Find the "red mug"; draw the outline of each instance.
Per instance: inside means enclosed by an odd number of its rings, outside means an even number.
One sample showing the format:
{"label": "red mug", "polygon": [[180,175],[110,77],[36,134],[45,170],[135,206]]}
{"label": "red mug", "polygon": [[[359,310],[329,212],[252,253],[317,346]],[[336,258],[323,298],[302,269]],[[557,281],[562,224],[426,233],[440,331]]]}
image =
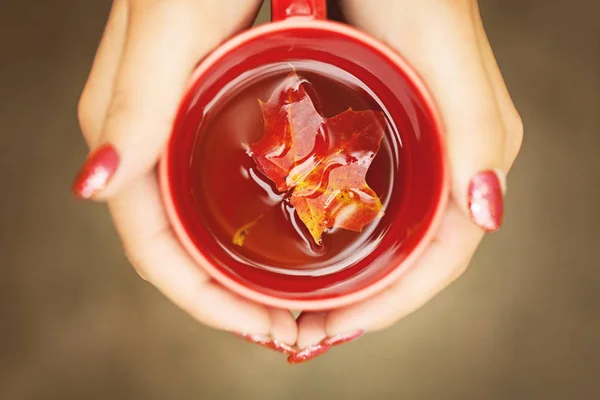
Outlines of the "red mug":
{"label": "red mug", "polygon": [[[365,299],[381,291],[397,280],[415,263],[433,237],[448,199],[448,172],[443,137],[443,124],[433,99],[422,80],[399,54],[382,43],[349,26],[326,20],[326,0],[272,0],[272,22],[243,32],[223,43],[202,61],[193,72],[173,126],[172,134],[160,164],[159,177],[166,211],[178,239],[194,261],[214,279],[232,291],[251,300],[275,307],[299,310],[325,310],[348,305]],[[392,187],[396,195],[386,211],[386,229],[378,232],[375,245],[362,253],[360,262],[348,262],[341,268],[309,275],[282,273],[277,269],[258,268],[237,261],[217,241],[211,231],[199,217],[200,211],[190,188],[198,177],[190,164],[199,135],[206,135],[202,128],[210,107],[218,96],[234,90],[240,76],[250,79],[270,65],[302,63],[309,61],[342,71],[362,83],[379,103],[399,135],[394,145],[402,150],[402,176],[394,179]]]}

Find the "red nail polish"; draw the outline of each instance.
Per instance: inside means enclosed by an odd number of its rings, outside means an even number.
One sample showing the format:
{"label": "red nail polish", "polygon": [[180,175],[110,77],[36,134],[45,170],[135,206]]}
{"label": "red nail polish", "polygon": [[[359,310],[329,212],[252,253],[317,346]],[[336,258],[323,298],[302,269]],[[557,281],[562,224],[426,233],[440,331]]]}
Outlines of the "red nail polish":
{"label": "red nail polish", "polygon": [[308,361],[318,356],[323,354],[329,350],[331,346],[326,345],[322,342],[315,345],[310,346],[293,354],[288,357],[287,361],[292,364],[296,364]]}
{"label": "red nail polish", "polygon": [[294,347],[280,341],[273,339],[266,335],[248,334],[234,333],[235,335],[244,339],[248,341],[281,353],[289,355],[294,354],[298,351]]}
{"label": "red nail polish", "polygon": [[78,198],[84,199],[88,199],[94,196],[95,194],[104,189],[114,174],[119,164],[119,155],[112,145],[107,144],[99,147],[90,154],[78,174],[74,182],[72,189],[73,195]]}
{"label": "red nail polish", "polygon": [[312,359],[327,352],[332,346],[334,346],[349,342],[356,339],[364,334],[364,330],[360,330],[353,332],[340,334],[323,339],[320,343],[308,347],[291,355],[288,359],[288,363],[296,364],[304,362]]}
{"label": "red nail polish", "polygon": [[359,330],[354,332],[348,333],[344,333],[332,336],[327,338],[322,341],[322,343],[328,346],[334,346],[349,342],[354,340],[358,338],[364,334],[364,330]]}
{"label": "red nail polish", "polygon": [[478,174],[472,179],[468,189],[468,204],[472,220],[478,225],[487,231],[491,232],[499,229],[503,218],[503,195],[502,184],[497,172],[489,169]]}

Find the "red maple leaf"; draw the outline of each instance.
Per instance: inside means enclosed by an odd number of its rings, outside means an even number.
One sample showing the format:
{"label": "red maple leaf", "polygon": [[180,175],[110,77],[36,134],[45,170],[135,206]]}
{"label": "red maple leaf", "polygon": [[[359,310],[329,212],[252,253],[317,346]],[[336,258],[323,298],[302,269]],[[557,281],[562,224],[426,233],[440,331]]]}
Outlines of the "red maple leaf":
{"label": "red maple leaf", "polygon": [[302,80],[293,71],[274,91],[268,102],[264,103],[259,100],[264,119],[264,134],[258,142],[250,145],[250,152],[260,171],[274,183],[279,191],[289,193],[289,202],[294,206],[299,217],[307,227],[316,243],[320,245],[322,234],[330,228],[336,227],[360,232],[364,226],[383,215],[381,202],[377,195],[366,183],[365,177],[373,159],[377,153],[384,135],[385,120],[382,111],[356,111],[349,109],[331,118],[323,118],[315,108],[313,102],[303,87]]}

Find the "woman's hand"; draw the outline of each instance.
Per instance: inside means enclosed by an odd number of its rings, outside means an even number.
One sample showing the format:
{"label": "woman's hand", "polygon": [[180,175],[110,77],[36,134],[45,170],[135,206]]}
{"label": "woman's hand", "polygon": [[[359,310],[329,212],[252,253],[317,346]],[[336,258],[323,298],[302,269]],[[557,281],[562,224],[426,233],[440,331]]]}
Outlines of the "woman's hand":
{"label": "woman's hand", "polygon": [[389,44],[411,63],[429,87],[440,109],[447,131],[446,140],[451,169],[451,201],[434,240],[421,258],[401,280],[380,294],[361,303],[325,313],[303,313],[298,320],[298,345],[302,350],[289,358],[289,362],[302,362],[323,353],[334,345],[346,342],[366,332],[384,329],[423,305],[463,273],[467,267],[485,232],[498,229],[502,219],[505,188],[505,176],[515,159],[521,145],[523,130],[520,118],[511,100],[485,34],[476,0],[402,0],[386,1],[343,0],[342,8],[348,21],[359,28]]}
{"label": "woman's hand", "polygon": [[282,352],[292,353],[297,336],[297,326],[290,312],[269,308],[238,297],[214,282],[189,258],[174,236],[166,217],[159,193],[155,168],[166,142],[187,80],[196,63],[207,53],[232,34],[251,25],[261,2],[257,0],[223,0],[217,1],[181,0],[115,0],[105,31],[79,105],[79,119],[84,136],[92,150],[73,186],[75,196],[107,201],[127,255],[139,274],[154,285],[179,306],[207,325],[245,335],[250,340]]}
{"label": "woman's hand", "polygon": [[187,255],[173,235],[163,210],[156,179],[155,165],[168,137],[175,113],[187,79],[197,61],[227,37],[251,24],[259,5],[259,0],[223,0],[217,3],[194,0],[116,0],[80,103],[79,116],[84,135],[92,151],[75,182],[74,191],[77,196],[107,201],[129,259],[141,275],[201,322],[213,327],[244,334],[251,340],[283,352],[292,352],[295,341],[303,350],[289,357],[291,362],[303,361],[366,332],[385,328],[425,303],[464,271],[486,230],[496,230],[501,223],[504,177],[518,153],[522,138],[522,124],[508,94],[483,30],[475,0],[405,0],[372,2],[343,0],[344,11],[350,22],[396,48],[421,74],[437,101],[447,128],[447,143],[452,173],[452,200],[435,239],[416,265],[396,284],[377,296],[355,305],[325,313],[303,313],[297,325],[289,312],[265,307],[243,299],[222,288],[201,271]]}

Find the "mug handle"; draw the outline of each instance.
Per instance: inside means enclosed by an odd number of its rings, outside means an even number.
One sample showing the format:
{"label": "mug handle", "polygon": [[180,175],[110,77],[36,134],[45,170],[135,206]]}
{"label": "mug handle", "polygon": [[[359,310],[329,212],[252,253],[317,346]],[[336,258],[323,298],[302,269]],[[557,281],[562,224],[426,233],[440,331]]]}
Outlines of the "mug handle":
{"label": "mug handle", "polygon": [[318,20],[325,20],[327,17],[326,4],[326,0],[271,0],[271,18],[273,22],[277,21],[281,21],[291,17],[306,17]]}

